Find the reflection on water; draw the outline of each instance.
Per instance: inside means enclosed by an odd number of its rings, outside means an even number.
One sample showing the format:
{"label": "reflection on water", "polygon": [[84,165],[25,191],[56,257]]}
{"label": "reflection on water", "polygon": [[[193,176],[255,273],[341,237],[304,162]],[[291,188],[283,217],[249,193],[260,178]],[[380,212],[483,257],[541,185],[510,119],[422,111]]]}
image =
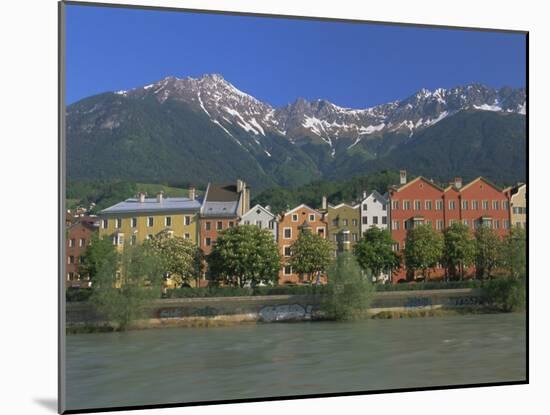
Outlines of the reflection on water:
{"label": "reflection on water", "polygon": [[73,409],[251,398],[286,395],[376,390],[382,389],[524,380],[526,375],[525,314],[499,314],[393,320],[372,320],[356,323],[310,323],[247,325],[221,328],[173,329],[156,329],[130,332],[72,335],[67,337],[67,409]]}

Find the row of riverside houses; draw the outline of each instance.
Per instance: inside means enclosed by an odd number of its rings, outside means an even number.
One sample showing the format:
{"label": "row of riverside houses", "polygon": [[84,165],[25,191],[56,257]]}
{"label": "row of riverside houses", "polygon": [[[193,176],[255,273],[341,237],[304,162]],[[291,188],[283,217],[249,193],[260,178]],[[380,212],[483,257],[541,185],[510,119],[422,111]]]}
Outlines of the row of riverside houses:
{"label": "row of riverside houses", "polygon": [[[403,251],[407,230],[418,224],[428,224],[441,231],[457,220],[474,229],[483,224],[493,227],[500,236],[506,235],[511,225],[525,227],[527,210],[526,201],[526,185],[522,184],[502,190],[480,177],[463,186],[459,177],[445,189],[422,176],[407,183],[406,171],[400,171],[400,185],[390,187],[386,194],[363,192],[362,197],[352,203],[328,204],[326,196],[322,198],[320,210],[303,204],[275,216],[269,208],[258,205],[250,208],[250,189],[243,180],[237,180],[236,184],[220,185],[209,184],[203,196],[197,197],[195,189],[190,187],[188,197],[170,198],[158,193],[155,198],[147,198],[143,193],[101,211],[99,221],[83,218],[69,226],[67,244],[67,281],[82,286],[77,264],[93,232],[98,230],[100,238],[109,237],[120,251],[125,243],[136,244],[164,232],[190,240],[202,249],[205,255],[210,254],[220,231],[237,225],[255,225],[271,231],[279,247],[282,263],[279,278],[279,284],[302,282],[300,278],[288,264],[292,246],[301,232],[307,229],[333,242],[335,253],[350,250],[370,226],[390,230],[395,243],[394,250]],[[406,279],[406,269],[400,269],[392,276],[392,282]],[[209,284],[206,274],[200,281],[201,286]],[[436,276],[443,273],[443,269],[439,269],[431,275]]]}

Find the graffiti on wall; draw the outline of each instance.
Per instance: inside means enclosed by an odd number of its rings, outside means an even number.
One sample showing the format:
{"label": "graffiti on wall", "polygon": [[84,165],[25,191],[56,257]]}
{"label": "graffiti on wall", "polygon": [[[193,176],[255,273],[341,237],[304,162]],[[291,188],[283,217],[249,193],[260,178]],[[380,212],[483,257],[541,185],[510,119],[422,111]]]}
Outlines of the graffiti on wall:
{"label": "graffiti on wall", "polygon": [[312,305],[306,305],[305,307],[299,304],[289,304],[291,305],[283,304],[285,305],[265,306],[260,309],[259,316],[261,321],[267,322],[280,321],[306,320],[310,320],[312,315],[313,307]]}

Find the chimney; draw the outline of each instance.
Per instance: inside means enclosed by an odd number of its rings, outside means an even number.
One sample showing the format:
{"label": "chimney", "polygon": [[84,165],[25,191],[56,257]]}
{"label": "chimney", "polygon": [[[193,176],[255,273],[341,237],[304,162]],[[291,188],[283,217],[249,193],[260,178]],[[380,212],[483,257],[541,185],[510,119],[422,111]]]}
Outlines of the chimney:
{"label": "chimney", "polygon": [[270,205],[266,205],[265,208],[268,212],[271,212],[271,206]]}
{"label": "chimney", "polygon": [[144,203],[145,201],[145,196],[146,196],[144,192],[139,192],[138,194],[138,198],[140,203]]}
{"label": "chimney", "polygon": [[239,192],[243,191],[244,186],[244,182],[240,179],[237,179],[236,185],[236,189],[238,193]]}
{"label": "chimney", "polygon": [[400,185],[403,185],[407,183],[407,175],[406,170],[400,170]]}
{"label": "chimney", "polygon": [[157,202],[160,203],[163,201],[163,192],[161,191],[159,192],[157,192],[156,197]]}
{"label": "chimney", "polygon": [[462,186],[462,178],[457,176],[454,180],[454,184],[457,189],[460,189]]}
{"label": "chimney", "polygon": [[362,195],[363,193],[363,200],[367,198],[367,191],[363,191]]}
{"label": "chimney", "polygon": [[189,199],[194,200],[195,200],[196,196],[196,192],[194,187],[190,187],[188,191],[188,195]]}
{"label": "chimney", "polygon": [[322,197],[322,207],[321,205],[322,210],[327,210],[327,198],[324,194]]}

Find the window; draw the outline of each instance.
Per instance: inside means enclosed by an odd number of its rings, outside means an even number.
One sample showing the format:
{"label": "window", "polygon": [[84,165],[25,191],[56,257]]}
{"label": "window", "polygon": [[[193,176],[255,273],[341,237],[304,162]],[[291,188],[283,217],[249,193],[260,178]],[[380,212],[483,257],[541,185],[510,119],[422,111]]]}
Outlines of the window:
{"label": "window", "polygon": [[67,275],[67,279],[69,282],[72,278],[73,273],[72,272],[68,272]]}
{"label": "window", "polygon": [[363,216],[362,219],[362,224],[367,225],[368,223],[368,218],[367,216]]}
{"label": "window", "polygon": [[172,225],[172,218],[170,217],[165,217],[165,226],[168,227]]}
{"label": "window", "polygon": [[292,214],[292,220],[293,222],[297,222],[298,220],[298,215],[296,214]]}
{"label": "window", "polygon": [[508,200],[504,200],[503,202],[502,200],[503,208],[504,209],[506,210],[509,209],[509,202]]}
{"label": "window", "polygon": [[74,256],[69,256],[68,259],[68,264],[73,264],[75,263],[75,259]]}
{"label": "window", "polygon": [[463,225],[469,226],[469,221],[467,219],[463,219]]}
{"label": "window", "polygon": [[229,221],[228,224],[229,227],[234,227],[234,222],[233,221]]}
{"label": "window", "polygon": [[472,203],[472,209],[474,210],[478,210],[479,208],[479,202],[477,200],[473,200]]}
{"label": "window", "polygon": [[366,211],[367,211],[368,206],[365,202],[365,204],[363,204],[363,210]]}
{"label": "window", "polygon": [[336,227],[338,226],[338,222],[339,222],[338,218],[332,220],[332,225]]}
{"label": "window", "polygon": [[489,208],[489,204],[487,200],[483,200],[482,205],[483,210],[488,210]]}
{"label": "window", "polygon": [[357,219],[352,219],[352,226],[356,227],[358,223],[357,224]]}
{"label": "window", "polygon": [[123,234],[119,234],[118,237],[118,245],[123,245],[124,243],[124,236]]}
{"label": "window", "polygon": [[430,200],[426,200],[425,203],[425,209],[428,210],[432,210],[432,201]]}
{"label": "window", "polygon": [[395,230],[399,230],[400,228],[399,224],[400,225],[399,221],[395,220],[393,220],[392,223],[392,229]]}
{"label": "window", "polygon": [[244,225],[250,225],[250,221],[249,220],[245,220],[244,223]]}
{"label": "window", "polygon": [[284,256],[286,257],[290,257],[291,255],[291,247],[289,246],[284,246],[283,248]]}
{"label": "window", "polygon": [[191,224],[191,217],[189,216],[184,216],[184,225],[188,226],[189,225]]}
{"label": "window", "polygon": [[275,224],[273,220],[272,220],[273,221],[269,221],[269,229],[272,229],[273,231]]}
{"label": "window", "polygon": [[256,226],[260,228],[262,228],[262,222],[261,220],[257,220],[256,222]]}
{"label": "window", "polygon": [[499,210],[499,205],[500,205],[498,200],[493,200],[493,210]]}
{"label": "window", "polygon": [[148,234],[147,239],[149,240],[153,239],[153,235],[152,234]]}
{"label": "window", "polygon": [[436,210],[443,210],[443,201],[441,200],[437,200],[436,203]]}
{"label": "window", "polygon": [[373,224],[376,224],[374,225],[378,224],[378,216],[373,216]]}
{"label": "window", "polygon": [[437,220],[436,225],[436,229],[438,230],[442,230],[444,226],[444,224],[443,220]]}
{"label": "window", "polygon": [[103,229],[107,229],[108,227],[108,219],[103,219],[102,224]]}
{"label": "window", "polygon": [[205,245],[207,246],[211,246],[211,238],[207,237],[205,239]]}
{"label": "window", "polygon": [[348,219],[343,219],[343,224],[344,226],[348,226]]}
{"label": "window", "polygon": [[135,217],[131,218],[131,226],[132,228],[136,228],[137,226],[137,219],[138,218]]}
{"label": "window", "polygon": [[432,222],[431,220],[430,220],[426,220],[426,224],[430,226],[431,228]]}
{"label": "window", "polygon": [[75,245],[75,239],[70,239],[69,242],[69,247],[74,247]]}
{"label": "window", "polygon": [[408,200],[404,200],[403,203],[403,210],[410,210],[410,202]]}
{"label": "window", "polygon": [[115,223],[115,227],[118,228],[116,229],[121,228],[122,224],[122,219],[120,218],[116,218]]}
{"label": "window", "polygon": [[131,237],[131,245],[135,245],[137,241],[137,237],[134,233]]}
{"label": "window", "polygon": [[352,241],[355,242],[358,240],[358,236],[357,233],[352,233]]}
{"label": "window", "polygon": [[83,256],[79,256],[78,258],[78,262],[82,264],[84,262],[84,258]]}
{"label": "window", "polygon": [[387,208],[386,204],[382,204],[382,210],[385,211],[386,211],[386,206]]}
{"label": "window", "polygon": [[287,227],[283,229],[283,234],[284,232],[283,238],[286,239],[291,239],[292,235],[292,229],[288,227]]}
{"label": "window", "polygon": [[414,210],[421,210],[421,201],[419,200],[415,200],[414,203]]}
{"label": "window", "polygon": [[494,219],[494,229],[500,229],[500,222],[497,218],[495,221]]}
{"label": "window", "polygon": [[453,225],[456,221],[455,219],[450,219],[448,223],[449,223],[449,226]]}
{"label": "window", "polygon": [[190,233],[184,233],[184,239],[190,239]]}
{"label": "window", "polygon": [[337,242],[338,238],[337,239],[337,234],[333,234],[333,241],[336,242]]}
{"label": "window", "polygon": [[154,218],[152,217],[148,217],[147,221],[147,225],[148,227],[152,227],[154,224]]}
{"label": "window", "polygon": [[80,238],[79,243],[79,247],[84,247],[86,244],[86,240],[84,238]]}
{"label": "window", "polygon": [[222,230],[223,229],[223,225],[222,221],[217,221],[216,229],[218,230]]}
{"label": "window", "polygon": [[318,227],[317,230],[318,235],[322,237],[324,237],[325,233],[325,229],[322,227]]}
{"label": "window", "polygon": [[468,210],[468,201],[466,200],[462,200],[462,210]]}
{"label": "window", "polygon": [[412,221],[406,220],[403,221],[404,229],[409,230],[407,229],[411,229],[413,228],[412,224],[413,225]]}
{"label": "window", "polygon": [[310,214],[309,217],[309,221],[311,222],[315,221],[315,216],[314,214]]}
{"label": "window", "polygon": [[205,222],[205,229],[206,231],[210,231],[211,229],[211,222]]}
{"label": "window", "polygon": [[284,269],[284,274],[287,275],[291,275],[292,273],[292,267],[290,266],[285,266]]}
{"label": "window", "polygon": [[456,204],[455,200],[450,200],[449,203],[449,210],[454,210],[456,206]]}
{"label": "window", "polygon": [[395,243],[392,245],[392,249],[397,252],[399,252],[400,248],[400,247],[399,243]]}
{"label": "window", "polygon": [[503,225],[504,229],[509,229],[510,227],[510,222],[506,219],[503,220]]}
{"label": "window", "polygon": [[387,216],[383,216],[381,217],[382,221],[382,224],[386,225],[387,223]]}
{"label": "window", "polygon": [[394,200],[393,202],[392,200],[392,209],[395,210],[399,210],[399,202],[398,200]]}

